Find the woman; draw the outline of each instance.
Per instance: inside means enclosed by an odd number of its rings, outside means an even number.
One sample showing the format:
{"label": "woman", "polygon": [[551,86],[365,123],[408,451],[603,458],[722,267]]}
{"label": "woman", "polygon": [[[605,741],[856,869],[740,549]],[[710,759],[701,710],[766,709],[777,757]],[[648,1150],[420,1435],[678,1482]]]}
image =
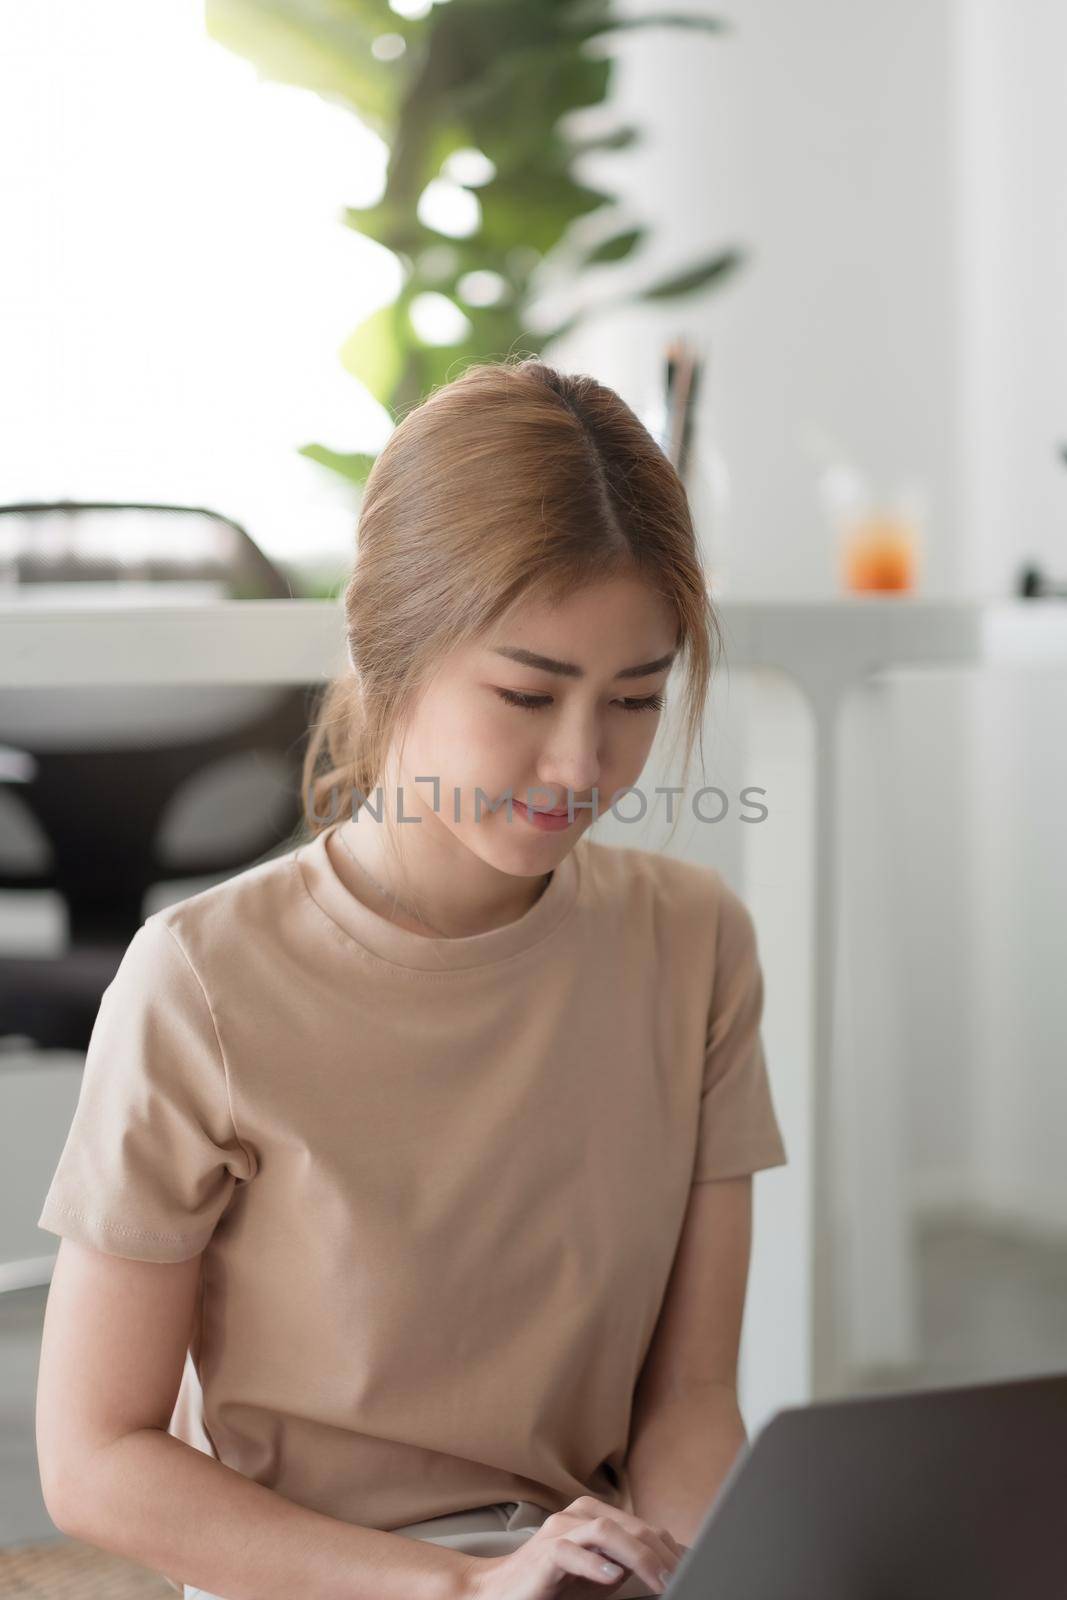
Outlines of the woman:
{"label": "woman", "polygon": [[38,1443],[45,1500],[59,1528],[165,1572],[186,1596],[524,1599],[661,1593],[745,1438],[734,1387],[750,1238],[751,1173],[786,1162],[760,1043],[761,977],[751,916],[715,869],[586,838],[596,813],[638,782],[660,723],[669,673],[685,657],[687,766],[703,715],[718,635],[682,482],[632,411],[608,388],[529,358],[474,366],[407,414],[367,481],[345,607],[351,672],[330,687],[304,763],[307,841],[152,916],[140,927],[99,1007],[76,1114],[39,1222],[63,1237],[47,1308],[38,1395]]}

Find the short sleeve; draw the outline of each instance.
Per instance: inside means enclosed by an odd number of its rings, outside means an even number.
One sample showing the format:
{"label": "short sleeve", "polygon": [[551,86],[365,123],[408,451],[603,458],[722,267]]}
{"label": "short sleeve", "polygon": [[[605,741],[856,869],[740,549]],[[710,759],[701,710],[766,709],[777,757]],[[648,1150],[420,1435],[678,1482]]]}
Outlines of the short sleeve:
{"label": "short sleeve", "polygon": [[179,1262],[197,1254],[206,1246],[239,1180],[250,1178],[255,1169],[233,1126],[224,1061],[211,1009],[199,978],[172,928],[156,913],[137,930],[102,998],[89,1042],[75,1114],[37,1224],[41,1228],[120,1256],[156,1262]]}
{"label": "short sleeve", "polygon": [[750,912],[736,893],[720,877],[719,886],[713,989],[706,1035],[698,1136],[693,1173],[693,1182],[740,1176],[788,1163],[772,1099],[760,1028],[763,1004],[763,982],[754,924]]}

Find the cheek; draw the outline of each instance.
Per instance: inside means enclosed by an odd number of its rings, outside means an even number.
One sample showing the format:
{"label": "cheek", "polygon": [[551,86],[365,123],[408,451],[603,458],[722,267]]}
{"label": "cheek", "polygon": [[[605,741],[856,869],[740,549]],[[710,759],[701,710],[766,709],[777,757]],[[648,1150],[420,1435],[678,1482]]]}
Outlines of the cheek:
{"label": "cheek", "polygon": [[631,784],[636,782],[645,766],[654,743],[661,719],[651,713],[622,713],[626,725],[614,734],[611,766],[620,773],[618,783]]}
{"label": "cheek", "polygon": [[663,713],[636,712],[627,715],[627,721],[634,725],[628,730],[627,748],[631,752],[638,752],[644,758],[651,749],[663,720]]}
{"label": "cheek", "polygon": [[420,767],[419,771],[438,775],[444,792],[456,788],[472,794],[477,784],[490,794],[513,780],[516,766],[532,761],[538,735],[533,726],[534,716],[497,702],[459,703],[454,699],[442,705],[437,713],[426,719],[419,749],[432,764]]}

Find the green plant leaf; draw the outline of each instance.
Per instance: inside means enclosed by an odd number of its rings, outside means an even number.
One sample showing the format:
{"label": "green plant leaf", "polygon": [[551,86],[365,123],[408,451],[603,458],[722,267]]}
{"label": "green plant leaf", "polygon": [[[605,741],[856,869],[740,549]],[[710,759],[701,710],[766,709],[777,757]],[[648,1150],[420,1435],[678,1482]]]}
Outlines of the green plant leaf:
{"label": "green plant leaf", "polygon": [[[643,131],[633,123],[586,137],[569,125],[572,114],[608,104],[615,64],[608,51],[588,50],[588,40],[625,29],[658,26],[710,34],[728,31],[720,18],[672,10],[632,17],[616,15],[621,0],[449,0],[412,17],[393,10],[390,0],[204,0],[207,31],[217,42],[254,62],[261,75],[312,89],[324,99],[340,104],[377,132],[389,148],[384,192],[372,206],[338,208],[344,224],[393,253],[402,271],[398,299],[368,316],[341,345],[341,362],[395,419],[401,417],[431,389],[457,375],[471,362],[540,351],[604,310],[695,293],[724,279],[742,258],[737,250],[718,254],[640,292],[579,309],[542,334],[527,329],[541,270],[556,250],[582,268],[625,260],[649,231],[638,224],[624,229],[614,214],[619,195],[579,178],[582,153],[625,149],[639,142]],[[418,216],[419,200],[451,151],[470,148],[485,154],[494,175],[474,186],[480,219],[474,233],[458,238],[427,227]],[[468,321],[462,341],[445,347],[424,344],[406,313],[413,297],[428,288],[454,299]],[[301,452],[355,484],[363,484],[375,457],[311,443]],[[497,272],[507,288],[491,306],[461,303],[456,285],[470,272]],[[602,210],[601,241],[590,245],[570,238],[574,223]],[[403,49],[382,51],[377,43],[385,33],[400,36]]]}
{"label": "green plant leaf", "polygon": [[401,369],[401,355],[396,336],[397,306],[394,302],[381,307],[364,320],[345,340],[341,347],[340,358],[345,369],[358,379],[381,404],[387,408]]}
{"label": "green plant leaf", "polygon": [[348,226],[387,248],[410,247],[421,237],[433,238],[437,237],[419,223],[413,208],[399,204],[395,198],[389,196],[366,207],[346,207],[342,213],[342,220]]}
{"label": "green plant leaf", "polygon": [[686,296],[720,280],[735,270],[745,258],[741,251],[729,250],[704,261],[638,292],[636,298],[643,301],[667,299]]}
{"label": "green plant leaf", "polygon": [[582,139],[575,139],[570,142],[570,152],[572,157],[579,157],[588,152],[619,150],[632,147],[639,143],[642,137],[641,131],[636,125],[626,124],[613,131],[604,134]]}
{"label": "green plant leaf", "polygon": [[364,485],[377,458],[375,454],[338,452],[317,443],[310,443],[299,448],[298,453],[317,462],[358,485]]}
{"label": "green plant leaf", "polygon": [[[411,70],[407,62],[382,63],[373,56],[371,47],[378,33],[401,30],[401,19],[377,4],[326,5],[310,0],[204,0],[206,34],[227,49],[253,62],[264,78],[312,89],[327,100],[344,102],[386,138],[395,124],[402,83]],[[392,15],[392,27],[383,19]]]}
{"label": "green plant leaf", "polygon": [[496,178],[479,191],[482,207],[482,226],[478,243],[491,250],[502,251],[518,241],[544,255],[557,244],[571,221],[589,214],[614,201],[614,197],[606,191],[581,183],[564,170],[549,167],[543,162],[540,168],[524,171],[521,177]]}
{"label": "green plant leaf", "polygon": [[730,32],[732,25],[724,19],[679,13],[666,12],[634,17],[606,17],[598,21],[563,23],[568,36],[588,39],[605,33],[649,26],[665,26],[712,33]]}
{"label": "green plant leaf", "polygon": [[590,266],[600,263],[613,262],[625,259],[646,236],[648,231],[643,225],[616,234],[600,242],[584,259],[583,265]]}

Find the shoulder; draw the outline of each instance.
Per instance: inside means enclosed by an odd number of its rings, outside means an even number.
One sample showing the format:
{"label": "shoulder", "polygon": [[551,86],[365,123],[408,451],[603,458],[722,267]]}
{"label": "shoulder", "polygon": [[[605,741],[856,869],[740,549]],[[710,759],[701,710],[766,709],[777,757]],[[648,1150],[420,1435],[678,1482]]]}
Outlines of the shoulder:
{"label": "shoulder", "polygon": [[611,845],[585,838],[577,847],[583,851],[582,863],[592,896],[614,912],[636,914],[643,912],[702,931],[704,936],[723,919],[728,925],[749,916],[743,903],[716,868],[649,849]]}
{"label": "shoulder", "polygon": [[160,960],[174,962],[182,959],[198,974],[233,966],[244,956],[267,945],[292,923],[292,906],[302,898],[295,847],[281,855],[257,863],[217,883],[185,897],[150,914],[135,937]]}

